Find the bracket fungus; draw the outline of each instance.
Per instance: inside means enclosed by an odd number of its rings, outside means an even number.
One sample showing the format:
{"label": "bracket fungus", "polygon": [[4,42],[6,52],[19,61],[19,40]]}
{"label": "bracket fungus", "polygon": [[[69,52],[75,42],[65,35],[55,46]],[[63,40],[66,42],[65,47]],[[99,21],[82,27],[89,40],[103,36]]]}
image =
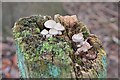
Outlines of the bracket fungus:
{"label": "bracket fungus", "polygon": [[59,22],[63,22],[66,26],[71,27],[73,27],[76,23],[78,20],[76,15],[68,16],[69,15],[65,16],[61,16],[57,14],[57,15],[54,16],[55,19],[57,20],[57,19],[61,21]]}

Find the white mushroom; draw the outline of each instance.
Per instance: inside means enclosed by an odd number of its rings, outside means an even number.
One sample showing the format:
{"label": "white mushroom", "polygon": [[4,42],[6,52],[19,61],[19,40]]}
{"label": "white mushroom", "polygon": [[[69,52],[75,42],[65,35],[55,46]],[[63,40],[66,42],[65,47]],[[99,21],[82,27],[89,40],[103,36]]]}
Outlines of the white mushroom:
{"label": "white mushroom", "polygon": [[77,47],[81,47],[83,45],[79,44],[78,43]]}
{"label": "white mushroom", "polygon": [[52,37],[52,35],[51,34],[47,34],[46,37],[47,38]]}
{"label": "white mushroom", "polygon": [[81,47],[77,49],[77,50],[79,54],[82,50],[83,52],[83,47]]}
{"label": "white mushroom", "polygon": [[52,29],[49,30],[49,34],[54,35],[54,36],[58,34],[58,31],[57,30],[52,28]]}
{"label": "white mushroom", "polygon": [[56,24],[53,28],[57,30],[61,31],[65,30],[64,26],[59,23],[56,23]]}
{"label": "white mushroom", "polygon": [[61,31],[65,30],[64,26],[59,23],[56,23],[56,24],[53,28],[59,31],[59,33],[57,34],[61,35],[63,33]]}
{"label": "white mushroom", "polygon": [[75,34],[72,36],[72,40],[75,42],[80,42],[81,46],[82,45],[84,40],[83,35],[82,33],[77,33],[79,34]]}
{"label": "white mushroom", "polygon": [[81,51],[85,52],[89,50],[87,49],[89,49],[93,46],[89,46],[91,45],[86,41],[85,40],[82,46],[83,47],[78,48],[76,52],[76,54],[80,53]]}
{"label": "white mushroom", "polygon": [[77,55],[79,55],[82,50],[83,52],[83,49],[85,48],[81,47],[80,48],[79,47],[75,53]]}
{"label": "white mushroom", "polygon": [[51,38],[51,35],[57,35],[57,34],[61,35],[63,33],[61,31],[65,30],[64,26],[59,23],[57,23],[53,20],[49,20],[45,22],[44,25],[45,27],[50,29],[49,32],[50,35],[47,35],[48,38],[50,36]]}
{"label": "white mushroom", "polygon": [[45,36],[46,35],[48,34],[48,31],[45,29],[41,31],[41,33],[43,36],[44,38]]}
{"label": "white mushroom", "polygon": [[56,24],[57,23],[53,20],[49,20],[45,22],[44,25],[46,28],[53,28]]}
{"label": "white mushroom", "polygon": [[86,41],[84,42],[82,48],[83,46],[83,51],[85,52],[89,50],[87,49],[89,49],[93,46],[89,46],[91,45]]}
{"label": "white mushroom", "polygon": [[57,34],[62,35],[62,32],[60,31],[57,32],[59,33]]}

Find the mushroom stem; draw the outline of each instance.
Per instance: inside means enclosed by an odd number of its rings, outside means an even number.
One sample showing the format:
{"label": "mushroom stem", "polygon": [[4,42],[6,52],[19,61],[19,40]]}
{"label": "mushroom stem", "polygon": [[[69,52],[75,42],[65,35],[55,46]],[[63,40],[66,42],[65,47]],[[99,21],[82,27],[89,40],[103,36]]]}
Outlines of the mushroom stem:
{"label": "mushroom stem", "polygon": [[83,45],[79,44],[78,43],[77,47],[81,47]]}
{"label": "mushroom stem", "polygon": [[45,38],[45,35],[42,36]]}
{"label": "mushroom stem", "polygon": [[46,37],[47,38],[52,37],[52,35],[51,34],[47,34]]}
{"label": "mushroom stem", "polygon": [[51,28],[49,31],[49,35],[50,34],[54,36],[58,34],[58,31],[55,29]]}
{"label": "mushroom stem", "polygon": [[62,35],[62,32],[60,31],[57,32],[59,33],[57,34]]}

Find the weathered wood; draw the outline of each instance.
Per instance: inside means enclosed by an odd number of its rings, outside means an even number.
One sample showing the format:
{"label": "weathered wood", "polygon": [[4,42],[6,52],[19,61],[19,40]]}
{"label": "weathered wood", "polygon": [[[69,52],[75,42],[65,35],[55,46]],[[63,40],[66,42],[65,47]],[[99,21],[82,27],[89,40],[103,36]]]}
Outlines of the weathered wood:
{"label": "weathered wood", "polygon": [[[13,27],[13,32],[16,42],[17,52],[18,60],[18,64],[21,74],[22,77],[25,78],[75,78],[73,79],[82,78],[106,78],[107,73],[106,72],[106,64],[107,66],[106,59],[106,54],[103,48],[101,43],[98,38],[94,35],[90,34],[90,33],[86,26],[81,22],[77,20],[75,16],[72,16],[72,18],[69,16],[66,17],[58,15],[55,18],[56,21],[62,24],[65,28],[65,30],[62,35],[58,35],[54,37],[50,38],[47,38],[47,39],[40,35],[40,32],[44,29],[45,29],[44,25],[43,25],[45,21],[52,19],[50,16],[45,16],[38,15],[34,16],[23,18],[16,22],[14,28]],[[77,51],[76,43],[73,42],[72,39],[73,34],[75,34],[79,33],[82,32],[84,37],[92,47],[92,48],[87,51],[88,52],[82,52],[78,55],[75,55],[76,49]]]}

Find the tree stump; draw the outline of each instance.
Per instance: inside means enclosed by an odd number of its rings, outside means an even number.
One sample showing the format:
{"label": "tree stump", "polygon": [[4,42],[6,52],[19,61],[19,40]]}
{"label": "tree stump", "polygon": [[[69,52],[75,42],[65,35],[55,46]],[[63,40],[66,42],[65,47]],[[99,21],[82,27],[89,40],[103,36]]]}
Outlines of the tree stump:
{"label": "tree stump", "polygon": [[[20,18],[15,24],[13,28],[13,32],[14,38],[16,42],[16,48],[18,60],[18,66],[21,73],[21,77],[24,78],[72,78],[76,79],[81,78],[90,78],[88,79],[95,78],[106,78],[107,73],[106,72],[106,64],[107,66],[106,59],[106,54],[102,45],[98,38],[94,34],[90,34],[90,33],[87,27],[82,22],[77,19],[75,15],[71,16],[62,16],[58,14],[54,16],[54,20],[51,16],[46,16],[36,15],[28,17]],[[53,25],[60,24],[56,27],[60,27],[60,26],[64,27],[64,31],[57,31],[61,33],[56,34],[52,34],[54,32],[53,28],[56,28],[52,26],[52,29],[46,28],[54,24],[52,23],[47,24],[47,21],[50,22],[50,20],[54,22],[54,21],[57,22]],[[53,30],[51,34],[50,31],[50,30]],[[43,30],[44,36],[42,33]],[[44,33],[47,32],[47,34]]]}

